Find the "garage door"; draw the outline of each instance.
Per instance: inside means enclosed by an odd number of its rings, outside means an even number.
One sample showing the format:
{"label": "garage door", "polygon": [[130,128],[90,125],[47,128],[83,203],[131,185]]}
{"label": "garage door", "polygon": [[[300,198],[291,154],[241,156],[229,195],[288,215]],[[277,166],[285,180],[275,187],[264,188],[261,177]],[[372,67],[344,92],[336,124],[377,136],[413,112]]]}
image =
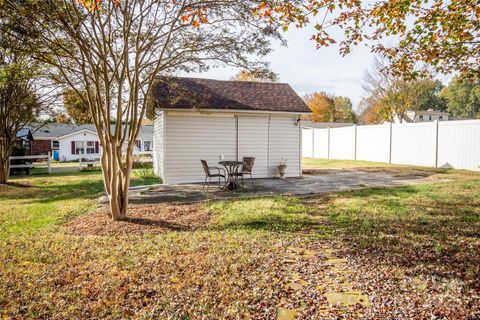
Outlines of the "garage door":
{"label": "garage door", "polygon": [[244,157],[255,157],[255,164],[253,170],[253,174],[254,178],[267,177],[268,175],[268,166],[269,159],[268,159],[269,119],[268,117],[238,116],[238,157],[240,161]]}

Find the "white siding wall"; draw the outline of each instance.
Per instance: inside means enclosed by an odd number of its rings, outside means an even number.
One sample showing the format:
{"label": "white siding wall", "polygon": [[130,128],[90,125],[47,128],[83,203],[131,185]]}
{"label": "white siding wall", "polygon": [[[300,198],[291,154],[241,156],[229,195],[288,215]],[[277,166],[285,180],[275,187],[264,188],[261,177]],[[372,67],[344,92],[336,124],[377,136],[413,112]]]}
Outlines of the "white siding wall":
{"label": "white siding wall", "polygon": [[[346,127],[340,128],[330,129],[330,159],[340,159],[353,160],[355,157],[355,127]],[[339,147],[332,148],[332,146],[343,146]]]}
{"label": "white siding wall", "polygon": [[301,127],[296,123],[297,117],[295,116],[276,116],[272,115],[270,119],[270,176],[278,176],[278,171],[277,166],[280,164],[281,158],[287,159],[288,163],[286,174],[287,177],[296,177],[301,175],[301,165],[300,161],[301,157],[300,134]]}
{"label": "white siding wall", "polygon": [[236,159],[236,122],[233,114],[219,115],[210,115],[198,113],[194,115],[177,114],[168,112],[166,114],[166,146],[165,155],[166,159],[165,164],[164,181],[169,184],[204,181],[205,176],[199,159],[206,160],[210,166],[218,166],[222,154],[226,160]]}
{"label": "white siding wall", "polygon": [[[100,153],[96,154],[82,154],[80,155],[72,154],[71,149],[71,141],[87,141],[98,141],[98,136],[89,132],[78,132],[77,134],[71,135],[64,138],[58,139],[59,143],[59,157],[60,161],[67,161],[78,160],[80,157],[91,160],[100,158]],[[99,152],[101,151],[99,146]]]}
{"label": "white siding wall", "polygon": [[253,168],[252,175],[256,177],[267,177],[269,169],[268,157],[269,133],[269,116],[246,116],[238,115],[238,160],[240,160],[244,157],[255,157],[255,163]]}
{"label": "white siding wall", "polygon": [[394,124],[392,127],[392,163],[399,164],[408,164],[424,166],[435,166],[435,155],[436,135],[435,122],[429,123],[414,123]]}
{"label": "white siding wall", "polygon": [[154,125],[153,146],[154,150],[153,155],[153,166],[155,174],[163,178],[164,176],[164,146],[165,128],[164,123],[165,121],[164,112],[160,111],[155,114]]}
{"label": "white siding wall", "polygon": [[[155,156],[156,162],[162,157],[161,153],[165,155],[164,182],[170,184],[197,182],[203,182],[205,176],[199,159],[205,159],[210,166],[220,166],[218,163],[222,154],[225,160],[240,160],[244,156],[252,156],[256,158],[253,173],[254,178],[279,176],[277,168],[282,158],[288,160],[287,177],[299,176],[301,172],[300,128],[296,123],[297,116],[281,116],[266,114],[251,115],[228,113],[201,113],[168,111],[163,114],[165,118],[164,127],[165,150],[162,152],[158,144],[160,139],[159,134],[162,130],[162,125],[155,122]],[[156,172],[161,172],[161,164],[156,164]],[[238,154],[237,151],[237,118],[238,120]]]}
{"label": "white siding wall", "polygon": [[390,123],[385,125],[357,126],[357,160],[363,160],[381,162],[389,162],[390,146]]}
{"label": "white siding wall", "polygon": [[448,121],[443,122],[439,122],[439,134],[438,163],[438,167],[450,167],[468,169],[479,169],[480,163],[480,121]]}

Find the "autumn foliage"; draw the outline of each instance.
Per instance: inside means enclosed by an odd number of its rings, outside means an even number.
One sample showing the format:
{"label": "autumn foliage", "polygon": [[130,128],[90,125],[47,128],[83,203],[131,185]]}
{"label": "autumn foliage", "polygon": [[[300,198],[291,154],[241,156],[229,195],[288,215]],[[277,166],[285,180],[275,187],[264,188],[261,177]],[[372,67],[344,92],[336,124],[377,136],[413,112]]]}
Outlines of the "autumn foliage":
{"label": "autumn foliage", "polygon": [[[437,0],[430,1],[418,0],[400,0],[365,2],[357,0],[270,0],[261,2],[252,12],[260,19],[265,19],[272,24],[280,23],[285,32],[291,25],[300,28],[313,23],[316,31],[310,38],[320,47],[325,47],[337,43],[341,54],[346,55],[356,46],[361,43],[367,43],[373,52],[380,54],[389,61],[392,73],[400,74],[406,77],[415,77],[426,72],[425,66],[434,71],[445,73],[456,71],[472,75],[479,74],[480,54],[479,38],[480,34],[480,6],[477,0],[453,0],[449,1]],[[192,3],[181,18],[183,22],[192,24],[196,29],[203,23],[208,23],[208,13],[203,6],[195,7]],[[101,9],[101,3],[108,0],[77,0],[90,11]],[[384,41],[393,36],[399,39],[398,44],[387,46]],[[333,33],[340,30],[344,37],[334,37]],[[171,5],[180,5],[177,1],[172,0]],[[117,4],[121,0],[110,0]]]}
{"label": "autumn foliage", "polygon": [[337,97],[324,92],[316,92],[311,94],[307,94],[304,98],[304,100],[312,112],[309,119],[315,122],[341,122],[356,123],[357,121],[356,116],[352,109],[352,104],[349,98],[343,97]]}
{"label": "autumn foliage", "polygon": [[310,117],[311,120],[317,122],[333,122],[334,116],[334,99],[325,92],[314,92],[316,93],[309,94],[304,97],[304,99],[309,108],[311,109],[312,113]]}

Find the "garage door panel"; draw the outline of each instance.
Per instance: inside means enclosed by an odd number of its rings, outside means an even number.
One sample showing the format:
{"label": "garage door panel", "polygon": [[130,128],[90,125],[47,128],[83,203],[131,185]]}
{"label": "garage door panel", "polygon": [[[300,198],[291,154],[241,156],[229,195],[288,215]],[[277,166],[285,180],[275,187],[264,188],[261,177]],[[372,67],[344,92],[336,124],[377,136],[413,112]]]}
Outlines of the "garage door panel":
{"label": "garage door panel", "polygon": [[256,117],[238,116],[238,153],[239,159],[250,156],[255,157],[255,162],[253,170],[253,176],[259,178],[268,176],[268,141],[269,133],[268,131],[269,117]]}

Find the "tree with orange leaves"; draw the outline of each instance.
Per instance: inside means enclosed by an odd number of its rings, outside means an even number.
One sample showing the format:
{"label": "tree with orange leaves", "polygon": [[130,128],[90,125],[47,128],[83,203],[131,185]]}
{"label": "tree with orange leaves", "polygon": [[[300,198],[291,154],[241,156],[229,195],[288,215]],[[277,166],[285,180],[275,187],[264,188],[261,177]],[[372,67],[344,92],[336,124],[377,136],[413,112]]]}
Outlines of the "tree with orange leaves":
{"label": "tree with orange leaves", "polygon": [[[414,78],[420,75],[426,75],[431,71],[443,73],[458,72],[472,76],[478,76],[480,72],[480,4],[478,0],[434,0],[430,1],[420,0],[388,0],[376,1],[342,0],[267,0],[261,2],[257,10],[258,15],[270,21],[280,21],[286,30],[292,25],[300,27],[313,23],[317,32],[311,36],[320,48],[337,43],[341,55],[347,55],[357,44],[366,43],[373,52],[380,54],[389,62],[389,71],[404,78]],[[399,40],[396,45],[386,45],[387,40],[393,36]],[[338,32],[344,36],[334,38],[333,34]]]}
{"label": "tree with orange leaves", "polygon": [[358,119],[352,109],[352,104],[349,98],[340,96],[331,95],[325,92],[315,92],[315,93],[304,95],[304,102],[308,105],[312,112],[309,118],[315,122],[339,122],[356,123]]}
{"label": "tree with orange leaves", "polygon": [[335,112],[334,97],[324,92],[316,92],[314,93],[305,95],[304,100],[308,107],[311,109],[312,113],[310,117],[311,120],[317,122],[335,122]]}

